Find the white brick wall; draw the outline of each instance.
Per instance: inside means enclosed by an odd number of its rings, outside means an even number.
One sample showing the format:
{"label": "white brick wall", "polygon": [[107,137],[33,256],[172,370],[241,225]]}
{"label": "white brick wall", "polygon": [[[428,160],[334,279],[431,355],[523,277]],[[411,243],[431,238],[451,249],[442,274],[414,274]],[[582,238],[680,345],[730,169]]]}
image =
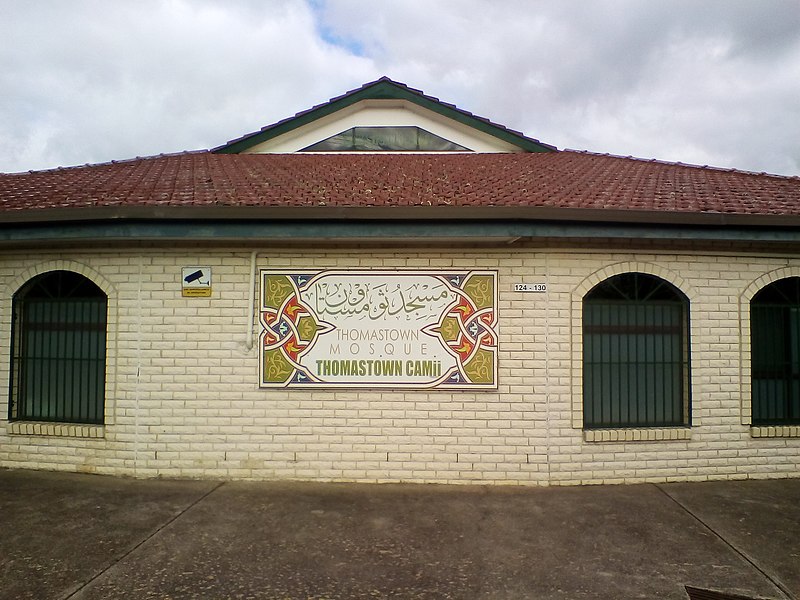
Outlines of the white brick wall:
{"label": "white brick wall", "polygon": [[[499,386],[497,391],[259,390],[256,346],[248,348],[247,331],[255,312],[247,305],[250,288],[250,250],[172,249],[161,250],[5,253],[0,261],[0,466],[80,471],[137,476],[383,481],[480,482],[545,485],[800,476],[800,437],[752,437],[749,425],[749,344],[743,334],[749,327],[749,300],[762,286],[781,277],[800,274],[800,258],[724,254],[544,250],[540,248],[379,250],[368,248],[272,250],[258,253],[259,268],[420,269],[470,268],[495,269],[499,272]],[[691,299],[692,428],[679,434],[654,430],[607,435],[615,441],[594,441],[581,430],[580,299],[597,281],[629,269],[649,272],[671,281]],[[106,426],[100,429],[51,426],[37,431],[32,424],[7,423],[11,300],[16,289],[35,274],[58,268],[75,270],[94,280],[109,296],[109,339]],[[201,264],[213,267],[213,297],[181,298],[180,267]],[[514,282],[547,281],[547,294],[514,293]],[[796,427],[777,434],[798,434]]]}

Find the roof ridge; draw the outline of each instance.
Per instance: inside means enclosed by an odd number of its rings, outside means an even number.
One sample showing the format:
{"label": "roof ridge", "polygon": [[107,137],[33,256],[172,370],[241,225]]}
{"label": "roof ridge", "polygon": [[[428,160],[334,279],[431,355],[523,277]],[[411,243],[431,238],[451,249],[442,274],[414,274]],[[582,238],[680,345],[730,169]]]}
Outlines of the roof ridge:
{"label": "roof ridge", "polygon": [[[686,168],[690,169],[764,177],[781,180],[794,181],[800,180],[800,175],[783,175],[774,173],[753,171],[742,169],[704,165],[652,158],[646,158],[629,155],[624,155],[569,148],[564,148],[557,153],[576,154],[632,161],[634,162]],[[121,165],[160,158],[167,158],[207,154],[217,156],[211,149],[196,149],[133,157],[124,159],[116,159],[95,163],[88,163],[64,166],[60,166],[44,169],[13,172],[0,172],[0,176],[23,176],[31,174],[44,174],[115,165]],[[237,156],[250,157],[269,156],[269,154],[243,154]],[[487,153],[474,153],[462,154],[458,156],[479,156]],[[307,156],[294,153],[278,153],[283,156]],[[366,156],[369,154],[353,153],[359,156]],[[412,153],[416,154],[429,154],[427,153]],[[397,153],[403,155],[407,153]]]}
{"label": "roof ridge", "polygon": [[210,151],[206,149],[198,150],[186,150],[169,153],[161,153],[153,155],[139,156],[123,159],[114,159],[102,162],[53,167],[45,169],[33,169],[25,171],[11,172],[5,173],[0,171],[0,175],[24,175],[42,173],[42,174],[69,171],[86,168],[107,166],[131,163],[139,161],[188,155],[194,155],[207,153],[210,154]]}
{"label": "roof ridge", "polygon": [[767,177],[786,180],[800,180],[800,175],[784,175],[762,171],[762,172],[732,168],[720,167],[709,165],[702,165],[677,161],[669,161],[661,159],[651,158],[650,159],[628,155],[627,156],[610,153],[593,152],[593,151],[565,148],[560,152],[628,160],[645,163],[656,164],[668,166],[676,166],[710,171]]}

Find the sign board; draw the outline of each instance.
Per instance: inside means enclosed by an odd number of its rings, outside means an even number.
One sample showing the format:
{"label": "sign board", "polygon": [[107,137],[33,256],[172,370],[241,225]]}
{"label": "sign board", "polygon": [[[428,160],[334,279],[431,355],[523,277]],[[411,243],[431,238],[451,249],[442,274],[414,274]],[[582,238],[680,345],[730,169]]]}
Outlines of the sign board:
{"label": "sign board", "polygon": [[260,386],[270,388],[357,387],[407,389],[497,389],[497,271],[305,271],[261,270],[260,275]]}
{"label": "sign board", "polygon": [[212,293],[211,278],[211,267],[182,267],[182,297],[210,297]]}

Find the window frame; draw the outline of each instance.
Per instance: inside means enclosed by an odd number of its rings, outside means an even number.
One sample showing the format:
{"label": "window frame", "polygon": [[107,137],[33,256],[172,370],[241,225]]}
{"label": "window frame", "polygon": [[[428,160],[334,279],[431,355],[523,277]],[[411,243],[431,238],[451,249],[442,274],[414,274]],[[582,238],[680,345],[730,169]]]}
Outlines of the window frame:
{"label": "window frame", "polygon": [[[691,404],[689,346],[689,302],[685,295],[668,281],[648,273],[629,272],[618,274],[603,280],[586,293],[583,299],[582,341],[583,347],[583,429],[624,429],[648,427],[685,427],[691,424]],[[596,324],[592,313],[602,313],[607,318],[604,324]],[[593,397],[587,396],[594,390],[598,371],[601,389]],[[649,357],[640,359],[642,348]],[[670,377],[668,372],[676,369],[677,373]],[[616,359],[608,358],[608,353],[614,353]],[[601,346],[595,358],[598,340]],[[651,403],[642,397],[655,398]]]}
{"label": "window frame", "polygon": [[[105,425],[108,397],[107,385],[109,364],[109,331],[111,299],[104,289],[84,274],[66,268],[56,268],[32,275],[18,288],[11,301],[10,371],[9,375],[8,416],[11,425],[23,422],[62,423],[73,425]],[[31,374],[37,367],[32,361],[41,362],[35,374],[41,389],[47,389],[47,399],[34,397],[30,404],[21,397]],[[45,306],[51,293],[47,317],[56,321],[31,321],[31,309],[37,305]],[[56,355],[44,356],[37,351],[35,359],[30,353],[28,345],[32,339],[34,343],[47,344],[45,350],[54,351]],[[77,311],[93,304],[95,308],[95,314]],[[50,373],[51,366],[42,366],[48,361],[56,366],[56,374]],[[60,378],[61,387],[53,384],[53,376]],[[93,393],[86,394],[87,384],[92,384]],[[65,291],[60,289],[64,284],[72,288]],[[68,312],[52,312],[54,306],[56,311],[66,308]],[[51,405],[46,411],[45,402]]]}
{"label": "window frame", "polygon": [[[416,125],[376,126],[363,126],[357,125],[302,148],[297,152],[304,153],[336,153],[340,152],[371,153],[389,152],[462,153],[472,153],[471,149]],[[414,138],[413,147],[407,147],[397,139],[404,136],[408,139],[408,133]]]}
{"label": "window frame", "polygon": [[[691,340],[691,325],[690,321],[691,291],[680,278],[671,274],[665,269],[640,263],[621,263],[602,270],[586,278],[573,292],[572,313],[573,412],[572,427],[583,430],[586,441],[627,441],[673,439],[689,439],[692,423]],[[621,275],[640,275],[664,288],[681,307],[680,322],[681,326],[679,366],[680,402],[676,418],[668,422],[652,420],[648,422],[624,420],[608,422],[591,421],[586,411],[584,386],[585,368],[584,301],[600,286]],[[690,293],[686,293],[683,289],[689,289]]]}
{"label": "window frame", "polygon": [[[749,314],[749,329],[747,336],[749,355],[749,385],[746,392],[749,409],[749,423],[753,428],[792,427],[800,426],[800,276],[789,274],[768,282],[752,294],[747,303]],[[782,389],[784,396],[783,400],[761,396],[759,390],[765,391],[765,386],[759,385],[759,381],[763,383],[771,382]],[[780,360],[779,364],[768,364],[760,361],[767,352]],[[769,340],[779,340],[779,345],[770,344]],[[774,313],[769,317],[765,314],[768,310]],[[779,322],[784,325],[771,330]],[[773,414],[782,410],[783,416]],[[769,318],[772,323],[761,320]],[[769,410],[770,403],[775,410]]]}

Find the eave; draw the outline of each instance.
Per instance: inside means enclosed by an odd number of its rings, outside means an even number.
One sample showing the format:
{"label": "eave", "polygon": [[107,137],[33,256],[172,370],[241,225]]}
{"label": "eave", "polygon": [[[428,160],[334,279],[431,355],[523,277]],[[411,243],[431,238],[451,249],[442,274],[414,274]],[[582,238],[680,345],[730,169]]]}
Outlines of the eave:
{"label": "eave", "polygon": [[0,225],[52,223],[111,222],[132,220],[153,222],[162,221],[238,221],[242,220],[311,222],[352,221],[396,222],[400,227],[409,222],[496,222],[511,221],[615,224],[637,226],[675,225],[713,227],[800,227],[800,215],[731,213],[548,207],[519,205],[509,206],[448,206],[444,205],[388,206],[196,206],[142,206],[120,205],[84,208],[48,208],[32,210],[9,210],[0,212]]}
{"label": "eave", "polygon": [[6,247],[59,244],[92,245],[111,243],[151,242],[157,244],[176,242],[292,244],[360,243],[382,244],[403,243],[459,243],[502,245],[523,240],[568,240],[577,246],[600,240],[670,244],[701,242],[800,247],[800,216],[692,213],[527,207],[325,207],[308,208],[288,207],[257,208],[247,207],[135,207],[127,206],[86,209],[56,209],[0,214],[0,244]]}

